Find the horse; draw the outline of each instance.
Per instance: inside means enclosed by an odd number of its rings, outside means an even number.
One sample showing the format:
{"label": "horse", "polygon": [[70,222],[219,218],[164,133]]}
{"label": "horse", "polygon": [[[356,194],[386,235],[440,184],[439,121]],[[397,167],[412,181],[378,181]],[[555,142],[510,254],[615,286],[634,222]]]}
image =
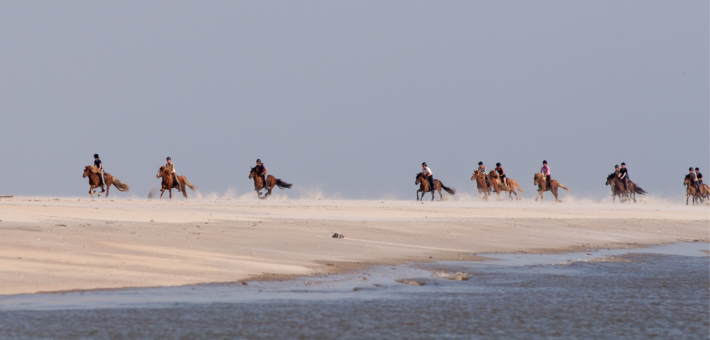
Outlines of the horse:
{"label": "horse", "polygon": [[506,177],[507,179],[507,186],[503,183],[500,177],[496,171],[492,170],[489,175],[494,189],[498,195],[498,200],[500,200],[500,191],[506,191],[509,193],[509,197],[512,201],[512,195],[515,194],[517,200],[521,200],[520,199],[515,191],[516,187],[523,194],[525,194],[523,190],[515,180]]}
{"label": "horse", "polygon": [[[85,167],[82,178],[89,177],[90,190],[89,191],[92,199],[96,188],[100,187],[101,177],[100,179],[99,169],[90,165]],[[129,185],[123,183],[108,173],[104,173],[104,176],[106,188],[106,193],[105,197],[107,198],[109,194],[109,189],[112,184],[121,192],[128,192],[130,187]],[[104,192],[103,187],[102,190],[98,195],[98,198]]]}
{"label": "horse", "polygon": [[256,168],[252,167],[249,175],[249,179],[253,179],[254,183],[255,191],[257,192],[258,198],[262,199],[266,199],[272,193],[272,189],[277,186],[281,189],[291,189],[292,185],[274,177],[275,176],[269,175],[267,177],[267,188],[266,186],[267,191],[263,197],[262,196],[260,191],[265,188],[262,176],[258,174]]}
{"label": "horse", "polygon": [[[569,189],[562,184],[555,180],[551,180],[550,186],[546,181],[546,176],[541,173],[535,173],[534,178],[534,185],[538,185],[539,189],[538,195],[535,200],[541,199],[541,201],[544,201],[543,194],[544,191],[551,191],[555,197],[557,202],[559,202],[558,195],[558,189],[563,188],[569,192]],[[545,187],[543,191],[543,184],[545,184]]]}
{"label": "horse", "polygon": [[161,193],[160,198],[161,200],[163,195],[166,188],[169,192],[169,198],[172,199],[172,188],[177,188],[183,192],[184,198],[187,198],[186,190],[186,186],[194,191],[197,188],[187,180],[185,176],[177,176],[178,183],[174,183],[172,172],[164,166],[161,166],[157,174],[156,173],[156,178],[162,178],[161,187]]}
{"label": "horse", "polygon": [[[704,195],[703,196],[703,192],[702,192],[704,188],[701,188],[701,192],[698,192],[698,191],[694,185],[691,185],[690,176],[690,174],[689,174],[685,176],[684,182],[684,186],[686,186],[686,205],[688,205],[688,203],[690,196],[693,196],[693,205],[695,205],[696,201],[700,200],[700,204],[702,204]],[[708,185],[703,185],[704,187]]]}
{"label": "horse", "polygon": [[628,184],[628,191],[624,189],[623,182],[619,180],[615,173],[611,173],[607,178],[606,185],[610,185],[612,192],[613,200],[615,203],[615,196],[619,195],[620,201],[622,204],[626,200],[631,199],[636,203],[635,195],[640,194],[644,195],[648,193],[629,179]]}
{"label": "horse", "polygon": [[[432,180],[434,187],[432,190],[429,185],[429,181],[425,179],[423,173],[419,172],[416,176],[415,185],[420,185],[419,190],[416,191],[417,197],[417,201],[422,200],[423,202],[423,197],[426,192],[431,192],[432,196],[431,202],[435,197],[435,192],[438,191],[440,198],[441,201],[443,197],[441,191],[442,187],[448,194],[455,195],[457,189],[447,187],[440,181],[436,179]],[[422,192],[420,200],[419,192]]]}
{"label": "horse", "polygon": [[475,170],[471,178],[471,181],[476,181],[478,192],[479,194],[479,198],[482,198],[481,195],[482,194],[484,195],[484,199],[487,201],[490,194],[490,192],[491,188],[487,185],[485,177],[485,173],[482,172],[478,170]]}

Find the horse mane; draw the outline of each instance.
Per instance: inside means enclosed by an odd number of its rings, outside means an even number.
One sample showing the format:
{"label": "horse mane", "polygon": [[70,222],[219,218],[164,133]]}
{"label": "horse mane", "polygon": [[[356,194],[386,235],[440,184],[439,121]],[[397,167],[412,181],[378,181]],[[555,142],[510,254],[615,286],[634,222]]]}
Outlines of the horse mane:
{"label": "horse mane", "polygon": [[543,178],[543,174],[541,173],[535,173],[534,177],[537,179],[541,178],[542,176]]}
{"label": "horse mane", "polygon": [[90,165],[85,167],[87,168],[85,169],[87,169],[92,173],[97,174],[99,173],[99,169],[94,166]]}
{"label": "horse mane", "polygon": [[499,176],[495,170],[492,170],[489,175],[490,177],[494,179],[498,179],[499,177]]}

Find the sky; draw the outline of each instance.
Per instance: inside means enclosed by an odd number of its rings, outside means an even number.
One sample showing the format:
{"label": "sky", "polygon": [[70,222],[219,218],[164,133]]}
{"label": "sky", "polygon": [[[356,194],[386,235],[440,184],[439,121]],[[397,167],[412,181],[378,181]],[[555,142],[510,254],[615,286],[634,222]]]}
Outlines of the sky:
{"label": "sky", "polygon": [[655,197],[684,197],[683,177],[691,165],[710,175],[709,4],[702,1],[444,1],[0,1],[0,195],[87,196],[88,182],[80,176],[95,152],[101,155],[106,171],[132,186],[131,192],[116,197],[146,197],[151,187],[161,184],[155,175],[167,156],[172,157],[179,175],[184,175],[204,193],[253,192],[248,169],[261,157],[271,174],[295,185],[283,193],[294,199],[316,191],[328,197],[359,199],[415,199],[415,177],[425,160],[438,180],[467,194],[476,192],[470,177],[480,160],[492,169],[497,162],[533,196],[533,175],[547,159],[554,178],[569,186],[576,197],[601,198],[610,195],[603,183],[615,164],[627,162],[630,178]]}

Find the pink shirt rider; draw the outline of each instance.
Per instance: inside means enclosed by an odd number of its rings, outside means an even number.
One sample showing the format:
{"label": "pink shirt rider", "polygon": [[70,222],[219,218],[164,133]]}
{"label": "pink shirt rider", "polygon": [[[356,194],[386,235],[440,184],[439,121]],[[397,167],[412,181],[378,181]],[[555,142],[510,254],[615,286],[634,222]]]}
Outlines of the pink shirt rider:
{"label": "pink shirt rider", "polygon": [[541,168],[541,173],[546,176],[550,176],[551,174],[550,175],[550,170],[549,166],[545,165]]}

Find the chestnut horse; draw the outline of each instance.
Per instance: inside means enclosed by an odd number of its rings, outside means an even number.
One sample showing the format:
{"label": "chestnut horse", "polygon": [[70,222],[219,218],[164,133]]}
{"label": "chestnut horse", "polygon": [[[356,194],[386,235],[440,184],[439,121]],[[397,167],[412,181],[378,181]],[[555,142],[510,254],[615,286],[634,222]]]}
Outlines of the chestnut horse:
{"label": "chestnut horse", "polygon": [[[83,174],[83,178],[89,177],[90,188],[89,192],[92,198],[95,192],[96,188],[100,187],[100,176],[98,168],[91,166],[86,166]],[[121,192],[125,192],[129,191],[130,186],[121,182],[108,173],[104,173],[105,184],[106,186],[106,197],[108,197],[110,187],[112,184]],[[103,188],[102,191],[98,194],[98,198],[104,192]]]}
{"label": "chestnut horse", "polygon": [[691,185],[690,174],[685,176],[684,182],[684,186],[686,186],[686,206],[688,203],[690,196],[693,196],[693,206],[699,200],[701,205],[703,203],[703,199],[709,196],[710,191],[706,183],[700,186],[701,192],[698,192],[697,188],[693,185]]}
{"label": "chestnut horse", "polygon": [[255,190],[257,194],[260,199],[266,199],[272,193],[272,189],[277,186],[281,189],[291,189],[292,185],[274,177],[275,176],[269,175],[267,177],[267,185],[266,187],[267,191],[263,197],[260,191],[265,188],[263,181],[262,175],[258,173],[255,167],[252,167],[249,175],[249,179],[253,179],[254,183]]}
{"label": "chestnut horse", "polygon": [[[438,191],[440,197],[440,201],[443,197],[441,191],[442,187],[448,194],[455,195],[457,189],[447,187],[440,181],[436,179],[432,180],[434,186],[433,190],[429,185],[429,181],[425,179],[421,172],[416,175],[415,185],[420,185],[420,189],[416,192],[418,201],[423,199],[424,194],[427,192],[431,192],[433,201],[435,197],[435,192]],[[420,199],[419,192],[422,192]]]}
{"label": "chestnut horse", "polygon": [[504,185],[498,174],[495,170],[492,170],[489,175],[489,177],[491,180],[493,188],[498,195],[498,200],[500,200],[500,192],[505,191],[509,192],[509,197],[512,201],[512,195],[515,194],[517,200],[521,200],[520,199],[515,191],[516,187],[523,195],[524,191],[514,179],[508,178],[506,176],[508,186]]}
{"label": "chestnut horse", "polygon": [[475,170],[471,178],[471,181],[476,181],[479,197],[480,199],[483,192],[484,196],[483,199],[487,200],[490,193],[491,188],[487,185],[485,178],[485,173],[484,173],[478,170]]}
{"label": "chestnut horse", "polygon": [[184,198],[187,198],[186,190],[186,186],[194,191],[197,188],[187,180],[185,176],[177,176],[178,183],[174,183],[172,172],[164,166],[161,166],[155,178],[162,178],[161,187],[161,193],[160,198],[162,199],[163,194],[166,189],[169,191],[169,198],[172,199],[172,188],[177,188],[183,192]]}
{"label": "chestnut horse", "polygon": [[534,178],[534,185],[538,185],[539,189],[539,193],[535,200],[539,198],[544,202],[543,193],[545,191],[551,191],[555,197],[557,202],[559,202],[558,195],[558,189],[563,188],[569,192],[569,189],[562,184],[555,180],[551,180],[550,186],[546,181],[546,177],[541,173],[535,173]]}
{"label": "chestnut horse", "polygon": [[620,197],[620,202],[624,202],[626,200],[631,199],[636,203],[635,196],[636,194],[640,194],[645,195],[647,192],[633,183],[630,179],[628,182],[629,191],[624,190],[623,182],[618,179],[615,173],[611,173],[607,178],[606,185],[610,185],[612,190],[613,202],[615,202],[616,195]]}

